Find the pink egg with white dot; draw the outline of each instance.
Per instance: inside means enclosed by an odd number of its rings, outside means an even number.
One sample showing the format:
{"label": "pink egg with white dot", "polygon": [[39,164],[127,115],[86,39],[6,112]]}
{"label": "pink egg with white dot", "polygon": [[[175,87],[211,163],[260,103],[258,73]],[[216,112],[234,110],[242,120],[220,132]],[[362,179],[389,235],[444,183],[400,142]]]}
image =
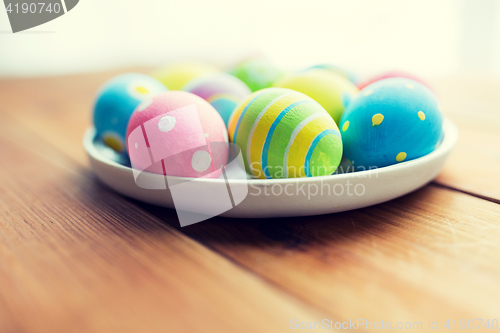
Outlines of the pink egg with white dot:
{"label": "pink egg with white dot", "polygon": [[216,178],[220,176],[222,168],[226,165],[229,151],[227,131],[224,122],[216,110],[205,100],[191,93],[180,91],[169,91],[146,100],[139,105],[132,115],[127,128],[127,146],[132,166],[135,171],[144,171],[172,176],[199,178],[199,177]]}

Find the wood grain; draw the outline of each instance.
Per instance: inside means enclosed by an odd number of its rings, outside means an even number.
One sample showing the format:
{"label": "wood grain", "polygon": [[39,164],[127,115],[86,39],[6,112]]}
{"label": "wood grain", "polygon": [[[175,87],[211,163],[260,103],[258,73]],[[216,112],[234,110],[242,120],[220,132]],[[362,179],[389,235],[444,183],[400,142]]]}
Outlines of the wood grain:
{"label": "wood grain", "polygon": [[23,79],[0,80],[0,97],[2,101],[0,105],[0,113],[6,113],[19,122],[26,129],[36,134],[84,166],[87,160],[81,144],[83,134],[86,128],[91,124],[92,111],[95,93],[105,81],[123,71],[110,71],[110,72],[62,77]]}
{"label": "wood grain", "polygon": [[[458,192],[431,185],[405,197],[373,207],[339,214],[314,217],[258,220],[214,219],[209,222],[182,228],[183,232],[245,266],[292,294],[337,318],[344,320],[361,318],[373,321],[419,321],[478,318],[497,318],[500,307],[500,291],[497,287],[500,280],[500,244],[499,205]],[[149,206],[147,210],[166,220],[171,220],[170,211]]]}
{"label": "wood grain", "polygon": [[443,171],[436,181],[440,184],[495,201],[500,203],[500,177],[497,176],[500,164],[500,82],[491,78],[471,77],[465,76],[435,81],[435,86],[443,107],[444,112],[450,119],[456,123],[459,129],[459,141],[446,164]]}
{"label": "wood grain", "polygon": [[4,115],[0,115],[0,149],[2,156],[0,167],[0,333],[32,332],[278,332],[287,330],[289,320],[294,317],[321,318],[320,313],[182,234],[99,184],[88,170],[73,162],[25,128]]}
{"label": "wood grain", "polygon": [[141,331],[180,331],[257,332],[289,330],[288,321],[293,317],[303,321],[323,317],[339,320],[360,319],[385,322],[443,320],[447,319],[498,318],[500,307],[499,226],[500,179],[496,174],[499,167],[499,83],[482,78],[456,78],[434,82],[444,111],[459,127],[460,139],[444,170],[435,183],[405,197],[374,207],[340,214],[303,218],[244,220],[216,218],[200,224],[179,229],[175,212],[125,199],[101,186],[88,169],[80,138],[89,123],[93,96],[99,85],[117,72],[66,77],[0,81],[0,145],[3,156],[9,156],[9,163],[0,163],[0,239],[0,323],[6,332],[48,332]]}

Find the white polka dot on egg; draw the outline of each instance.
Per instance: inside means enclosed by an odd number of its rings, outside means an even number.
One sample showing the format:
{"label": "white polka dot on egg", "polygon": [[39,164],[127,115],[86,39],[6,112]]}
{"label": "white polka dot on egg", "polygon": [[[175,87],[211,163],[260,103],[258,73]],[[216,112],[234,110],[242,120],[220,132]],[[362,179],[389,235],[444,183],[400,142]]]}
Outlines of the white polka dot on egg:
{"label": "white polka dot on egg", "polygon": [[205,171],[210,167],[211,163],[211,157],[210,155],[207,151],[201,150],[194,152],[191,161],[192,166],[195,171],[201,172]]}
{"label": "white polka dot on egg", "polygon": [[168,132],[174,128],[176,123],[176,119],[174,117],[170,116],[165,116],[161,118],[158,123],[158,129],[162,132]]}

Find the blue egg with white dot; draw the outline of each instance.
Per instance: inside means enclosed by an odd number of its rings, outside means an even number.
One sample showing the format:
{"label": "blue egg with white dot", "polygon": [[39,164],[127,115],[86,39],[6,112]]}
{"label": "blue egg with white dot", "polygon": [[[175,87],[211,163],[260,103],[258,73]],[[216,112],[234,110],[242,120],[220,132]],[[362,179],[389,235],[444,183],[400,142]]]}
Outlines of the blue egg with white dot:
{"label": "blue egg with white dot", "polygon": [[137,107],[142,103],[146,103],[153,97],[168,90],[164,85],[154,78],[144,74],[134,73],[126,73],[114,77],[106,82],[98,91],[94,107],[93,117],[93,121],[96,131],[97,138],[101,140],[109,147],[119,153],[125,152],[126,146],[125,141],[127,125],[132,114]]}
{"label": "blue egg with white dot", "polygon": [[370,84],[358,93],[358,95],[350,100],[346,100],[347,105],[340,121],[340,127],[344,149],[344,157],[350,161],[356,170],[360,171],[383,167],[418,158],[428,154],[434,150],[438,144],[442,133],[443,118],[436,96],[428,87],[414,80],[403,78],[389,78]]}

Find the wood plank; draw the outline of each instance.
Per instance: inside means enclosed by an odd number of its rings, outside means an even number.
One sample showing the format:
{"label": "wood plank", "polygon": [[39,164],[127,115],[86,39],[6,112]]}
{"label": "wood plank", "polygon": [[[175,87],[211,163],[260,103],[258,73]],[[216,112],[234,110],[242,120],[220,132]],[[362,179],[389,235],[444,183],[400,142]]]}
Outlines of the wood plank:
{"label": "wood plank", "polygon": [[[81,142],[84,131],[91,124],[93,103],[96,92],[103,83],[110,78],[125,71],[112,71],[99,73],[43,78],[0,80],[0,113],[7,113],[17,120],[27,128],[38,135],[82,164],[86,163],[87,159],[85,153],[81,147]],[[140,68],[127,71],[141,72],[145,70]]]}
{"label": "wood plank", "polygon": [[500,178],[496,176],[500,167],[500,93],[500,81],[485,77],[469,77],[462,77],[439,80],[435,82],[436,89],[442,103],[444,113],[458,126],[460,135],[458,143],[446,164],[442,172],[435,182],[495,201],[500,203]]}
{"label": "wood plank", "polygon": [[[381,205],[349,212],[323,216],[300,218],[245,220],[216,218],[210,221],[182,228],[184,233],[227,256],[291,293],[341,320],[363,319],[371,321],[410,322],[419,321],[427,325],[429,320],[439,320],[442,325],[446,319],[497,319],[500,308],[500,268],[497,264],[500,260],[499,228],[500,205],[432,184],[414,193]],[[167,221],[173,219],[174,212],[150,206],[144,208]]]}
{"label": "wood plank", "polygon": [[[432,185],[412,194],[385,204],[348,213],[306,218],[259,220],[214,219],[208,222],[184,228],[181,231],[261,276],[281,289],[339,319],[365,318],[374,321],[424,321],[435,318],[446,319],[492,318],[500,310],[498,285],[500,271],[495,264],[499,259],[498,238],[500,231],[497,221],[500,211],[496,204],[438,186]],[[440,83],[437,88],[446,114],[459,126],[461,137],[458,145],[437,182],[443,185],[498,200],[498,177],[493,176],[498,168],[498,129],[497,98],[491,97],[498,85],[480,79],[469,81],[451,80]],[[81,100],[71,108],[73,114],[63,121],[69,126],[62,128],[58,120],[49,119],[33,105],[36,99],[18,104],[13,97],[20,89],[9,88],[11,96],[4,96],[6,82],[2,82],[0,92],[7,101],[0,108],[9,107],[7,111],[20,122],[83,165],[86,161],[82,151],[76,152],[88,118],[92,88],[84,88],[85,94],[74,93],[73,98]],[[89,75],[27,83],[30,91],[38,87],[47,100],[58,100],[51,87],[58,86],[64,91],[68,90],[68,82],[87,87],[100,84],[95,76]],[[177,226],[175,212],[140,204],[147,210],[162,218],[168,225]],[[99,197],[100,200],[118,200],[114,194],[108,193]]]}
{"label": "wood plank", "polygon": [[61,153],[4,114],[0,114],[0,149],[2,156],[0,167],[0,329],[1,333],[30,332],[277,332],[288,330],[290,318],[303,317],[311,320],[323,317],[319,313],[261,279],[182,234],[99,184],[88,170],[71,161]]}

